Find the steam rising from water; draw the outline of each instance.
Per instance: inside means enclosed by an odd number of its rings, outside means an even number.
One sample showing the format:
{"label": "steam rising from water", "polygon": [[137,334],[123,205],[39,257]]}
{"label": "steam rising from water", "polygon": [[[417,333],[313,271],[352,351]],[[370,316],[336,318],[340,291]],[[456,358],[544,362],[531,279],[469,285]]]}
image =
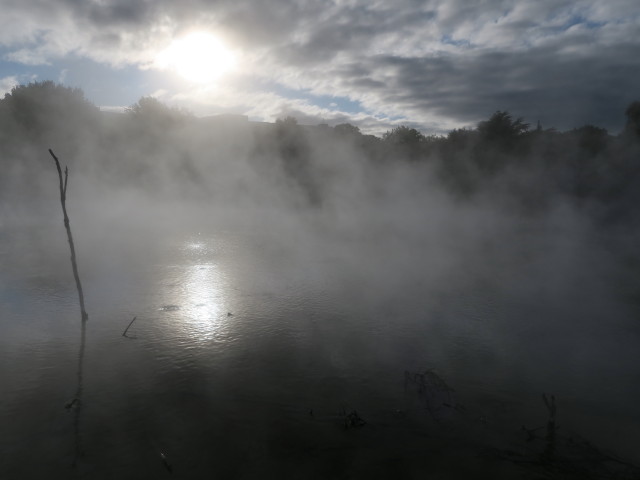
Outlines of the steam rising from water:
{"label": "steam rising from water", "polygon": [[[88,438],[99,438],[105,423],[117,418],[110,436],[125,464],[137,464],[132,455],[150,434],[181,452],[181,439],[190,437],[199,448],[212,442],[227,456],[250,446],[253,457],[276,466],[291,446],[309,442],[295,427],[309,424],[308,409],[333,410],[342,402],[359,403],[377,421],[403,401],[397,381],[405,370],[420,371],[435,365],[453,386],[471,392],[472,403],[483,399],[514,405],[507,422],[537,410],[527,399],[549,390],[574,407],[566,423],[599,431],[612,442],[620,422],[589,424],[596,411],[634,411],[626,391],[638,391],[627,379],[637,377],[637,299],[634,285],[636,224],[624,220],[604,230],[600,206],[551,190],[540,204],[523,206],[522,184],[548,185],[543,171],[507,169],[486,180],[473,193],[453,191],[443,179],[437,162],[412,164],[390,154],[366,154],[371,139],[340,137],[321,127],[254,125],[239,119],[199,120],[142,109],[120,117],[95,117],[59,125],[50,119],[37,137],[25,130],[12,141],[3,197],[0,282],[11,312],[0,326],[4,358],[19,366],[27,351],[37,372],[60,356],[62,365],[72,365],[72,358],[60,351],[76,334],[66,316],[71,309],[67,250],[57,205],[55,172],[45,152],[50,146],[70,168],[68,203],[86,297],[91,313],[87,398]],[[65,385],[61,370],[51,382],[21,368],[16,376],[0,361],[2,376],[10,386],[1,410],[8,419],[23,397],[40,409],[38,398]],[[138,338],[123,345],[120,333],[133,316],[139,317],[130,332]],[[314,435],[331,447],[334,436],[314,424]],[[283,451],[254,453],[274,438]],[[194,461],[185,463],[195,471],[215,471]],[[631,439],[639,422],[634,418],[624,439]],[[113,413],[108,421],[101,418],[100,410]],[[10,432],[21,439],[16,422]]]}

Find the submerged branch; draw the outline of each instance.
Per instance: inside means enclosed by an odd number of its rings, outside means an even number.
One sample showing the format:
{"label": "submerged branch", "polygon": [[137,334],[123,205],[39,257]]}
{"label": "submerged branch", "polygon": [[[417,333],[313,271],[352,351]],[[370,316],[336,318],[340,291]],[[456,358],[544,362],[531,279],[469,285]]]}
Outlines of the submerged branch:
{"label": "submerged branch", "polygon": [[76,467],[79,459],[83,454],[81,431],[80,427],[81,411],[83,406],[82,402],[83,390],[83,368],[86,338],[86,321],[82,321],[81,326],[81,336],[80,347],[78,355],[77,382],[77,387],[74,400],[77,404],[75,411],[74,422],[75,452],[73,466]]}

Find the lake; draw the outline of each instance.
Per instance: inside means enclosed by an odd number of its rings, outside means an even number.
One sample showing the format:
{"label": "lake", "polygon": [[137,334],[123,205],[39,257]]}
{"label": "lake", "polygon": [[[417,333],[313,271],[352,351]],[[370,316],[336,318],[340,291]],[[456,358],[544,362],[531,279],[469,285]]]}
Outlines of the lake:
{"label": "lake", "polygon": [[[317,231],[296,237],[294,229],[256,233],[241,229],[120,229],[115,233],[74,231],[89,320],[83,369],[81,408],[73,400],[77,386],[80,313],[62,225],[3,230],[0,237],[0,386],[0,478],[426,478],[478,478],[480,472],[492,478],[609,478],[630,478],[638,472],[640,433],[640,324],[636,305],[625,297],[610,251],[595,240],[558,233],[525,246],[502,250],[499,242],[482,244],[483,259],[474,262],[480,249],[456,249],[457,255],[434,255],[439,245],[388,236],[381,242]],[[549,412],[541,395],[556,396],[556,437],[548,438]],[[121,334],[136,316],[125,337]],[[543,455],[552,446],[551,459]]]}

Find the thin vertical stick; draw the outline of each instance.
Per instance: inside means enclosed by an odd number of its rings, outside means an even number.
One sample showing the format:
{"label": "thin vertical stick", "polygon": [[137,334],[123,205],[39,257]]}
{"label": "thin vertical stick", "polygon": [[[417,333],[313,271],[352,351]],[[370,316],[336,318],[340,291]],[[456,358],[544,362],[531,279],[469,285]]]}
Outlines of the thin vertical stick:
{"label": "thin vertical stick", "polygon": [[137,318],[135,315],[134,317],[127,327],[126,328],[122,334],[122,336],[124,336],[126,337],[127,332],[130,327],[136,319]]}
{"label": "thin vertical stick", "polygon": [[86,339],[86,323],[88,319],[88,315],[85,309],[83,292],[81,283],[78,272],[75,249],[68,216],[66,209],[66,193],[68,177],[68,167],[65,167],[65,174],[63,182],[62,172],[59,161],[50,148],[49,151],[55,162],[59,177],[60,197],[64,218],[64,223],[66,230],[71,253],[71,262],[79,298],[81,313],[81,333],[80,346],[78,354],[77,383],[77,387],[75,396],[73,400],[69,405],[75,407],[74,424],[75,452],[73,466],[76,467],[79,459],[83,454],[80,423],[82,406],[83,384],[83,368]]}
{"label": "thin vertical stick", "polygon": [[63,181],[62,172],[59,160],[50,148],[49,152],[55,161],[59,177],[60,198],[64,217],[64,223],[66,230],[71,253],[71,263],[79,297],[82,319],[83,323],[88,320],[88,315],[85,309],[83,291],[78,272],[75,250],[69,219],[66,209],[66,195],[68,175],[68,167],[65,167],[64,183]]}

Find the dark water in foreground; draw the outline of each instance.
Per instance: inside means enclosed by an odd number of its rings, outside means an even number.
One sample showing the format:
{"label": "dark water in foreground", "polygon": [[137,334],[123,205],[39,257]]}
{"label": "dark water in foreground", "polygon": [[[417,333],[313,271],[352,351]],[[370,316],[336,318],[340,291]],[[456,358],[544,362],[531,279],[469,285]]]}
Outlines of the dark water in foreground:
{"label": "dark water in foreground", "polygon": [[[129,254],[106,248],[88,260],[88,243],[78,256],[89,315],[79,436],[74,434],[74,409],[64,409],[75,393],[80,314],[62,231],[56,239],[28,232],[5,234],[0,245],[2,316],[0,322],[0,478],[485,478],[562,478],[566,472],[618,472],[605,457],[612,454],[640,463],[640,361],[640,324],[622,300],[581,294],[577,284],[558,295],[552,286],[540,284],[519,293],[508,286],[519,279],[469,277],[454,285],[423,285],[415,275],[386,282],[365,273],[345,274],[341,260],[320,250],[308,258],[291,260],[287,250],[237,234],[176,234],[169,240],[151,242]],[[553,394],[557,397],[558,459],[545,467],[538,460],[545,447],[544,428],[529,443],[523,427],[545,427],[548,417],[541,393]],[[453,391],[435,382],[420,385],[404,373],[430,370]],[[354,410],[367,424],[345,428],[345,415]],[[84,453],[73,469],[75,447],[78,441]],[[598,448],[604,459],[581,443],[585,438]],[[126,338],[120,335],[133,317],[137,317]],[[172,467],[171,474],[161,460],[161,451]],[[568,439],[580,445],[568,452]]]}

